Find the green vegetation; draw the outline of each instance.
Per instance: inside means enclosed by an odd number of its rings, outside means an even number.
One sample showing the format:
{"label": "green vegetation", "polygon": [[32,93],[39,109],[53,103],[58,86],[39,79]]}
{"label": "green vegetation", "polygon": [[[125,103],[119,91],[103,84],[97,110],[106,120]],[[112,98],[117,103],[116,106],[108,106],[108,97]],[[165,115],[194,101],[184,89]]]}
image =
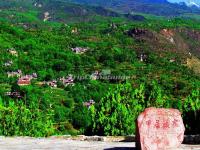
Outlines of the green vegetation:
{"label": "green vegetation", "polygon": [[[84,21],[70,16],[69,12],[62,16],[61,13],[56,13],[52,20],[44,22],[41,16],[50,4],[42,8],[34,8],[30,2],[23,10],[13,9],[14,10],[4,9],[0,15],[0,109],[0,134],[10,136],[14,135],[37,136],[44,136],[68,134],[76,135],[80,134],[95,135],[93,134],[106,135],[126,135],[135,133],[135,121],[139,113],[143,111],[146,107],[157,107],[176,108],[180,110],[183,114],[184,121],[187,128],[187,133],[200,133],[198,126],[200,105],[200,76],[185,64],[190,49],[193,49],[192,54],[197,60],[200,55],[198,49],[195,49],[195,42],[200,43],[192,31],[197,35],[200,29],[200,25],[198,20],[188,20],[177,18],[167,20],[161,17],[156,17],[149,15],[145,15],[146,19],[142,21],[130,21],[126,17],[100,13],[96,14],[97,8],[89,7],[91,8],[83,7],[91,10]],[[8,77],[9,73],[15,72],[18,70],[22,70],[22,76],[36,73],[37,77],[32,79],[28,85],[18,85],[18,76]],[[170,42],[160,33],[162,29],[171,29],[174,33],[175,44]],[[72,75],[74,83],[64,84],[61,77],[67,77]],[[81,54],[73,52],[72,48],[84,48],[88,50]],[[134,29],[139,29],[146,32],[142,35],[134,36]],[[190,39],[184,37],[190,30],[191,34]],[[183,47],[182,45],[186,44],[187,40],[194,41]],[[76,8],[82,9],[82,7],[76,4]],[[56,86],[52,86],[54,80],[56,80]],[[13,13],[16,15],[12,18],[9,18]],[[64,20],[57,19],[56,15]],[[69,15],[67,20],[65,15]],[[141,61],[141,56],[145,57]],[[100,78],[95,80],[96,76]],[[184,31],[179,32],[179,29]],[[95,71],[98,72],[95,76]]]}
{"label": "green vegetation", "polygon": [[[99,104],[92,107],[91,109],[91,113],[93,128],[93,133],[100,135],[130,135],[135,133],[136,127],[134,123],[139,115],[144,109],[148,107],[167,108],[174,108],[178,109],[182,112],[186,127],[188,127],[187,133],[191,133],[195,134],[199,132],[198,129],[198,112],[200,108],[200,104],[199,99],[200,95],[199,88],[194,88],[189,96],[184,99],[176,98],[178,99],[174,100],[165,92],[163,87],[154,81],[149,85],[145,84],[141,84],[137,89],[130,84],[120,84],[115,88],[111,89],[105,97],[101,100]],[[194,117],[193,120],[189,117]],[[194,122],[197,123],[194,126]]]}

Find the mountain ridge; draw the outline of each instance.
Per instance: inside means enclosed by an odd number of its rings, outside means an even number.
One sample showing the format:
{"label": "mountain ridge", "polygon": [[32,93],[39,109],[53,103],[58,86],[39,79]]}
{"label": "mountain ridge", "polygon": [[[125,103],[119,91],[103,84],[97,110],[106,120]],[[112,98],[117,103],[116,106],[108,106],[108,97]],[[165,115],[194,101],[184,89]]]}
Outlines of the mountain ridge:
{"label": "mountain ridge", "polygon": [[108,0],[64,0],[66,1],[75,2],[81,4],[93,5],[97,5],[112,9],[122,13],[130,13],[135,12],[151,14],[155,15],[166,16],[178,16],[187,13],[193,13],[197,14],[200,13],[200,9],[196,7],[188,7],[185,2],[184,4],[174,3],[169,2],[166,0],[154,0],[156,1],[150,0],[141,0],[137,1],[127,0],[126,1],[120,0],[114,0],[116,1]]}
{"label": "mountain ridge", "polygon": [[195,6],[199,8],[200,6],[200,1],[196,0],[174,0],[176,1],[172,0],[167,0],[172,3],[185,4],[190,7],[191,7]]}
{"label": "mountain ridge", "polygon": [[[67,23],[74,22],[81,22],[90,21],[96,19],[93,17],[97,16],[108,17],[120,17],[131,20],[138,21],[144,21],[145,17],[141,15],[121,14],[113,10],[99,6],[84,5],[70,2],[69,1],[61,0],[47,0],[43,1],[39,0],[27,0],[25,4],[23,0],[18,0],[4,1],[0,0],[0,6],[1,12],[0,17],[1,15],[4,19],[9,17],[8,13],[9,14],[14,17],[18,15],[11,12],[15,11],[21,14],[21,13],[26,12],[34,12],[33,17],[42,20],[47,21],[54,21]],[[11,21],[13,20],[8,19]]]}

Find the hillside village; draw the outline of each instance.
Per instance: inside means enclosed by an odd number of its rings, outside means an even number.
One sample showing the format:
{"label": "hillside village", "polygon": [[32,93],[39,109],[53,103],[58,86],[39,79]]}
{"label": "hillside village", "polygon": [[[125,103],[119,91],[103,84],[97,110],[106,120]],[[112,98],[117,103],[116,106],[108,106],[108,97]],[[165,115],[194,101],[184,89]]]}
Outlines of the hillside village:
{"label": "hillside village", "polygon": [[[128,8],[132,10],[133,6],[151,6],[143,13],[141,8],[134,12],[124,12],[125,7],[119,12],[117,7],[112,5],[107,8],[100,6],[91,6],[66,1],[32,0],[0,1],[0,100],[0,135],[7,136],[17,136],[48,137],[54,135],[76,135],[123,136],[137,134],[135,121],[141,112],[150,107],[179,109],[186,127],[185,134],[199,134],[200,86],[200,21],[198,17],[199,10],[163,2],[163,5],[142,1],[128,1]],[[169,8],[163,11],[151,8]],[[194,11],[193,15],[185,13]],[[179,9],[175,10],[176,5]]]}

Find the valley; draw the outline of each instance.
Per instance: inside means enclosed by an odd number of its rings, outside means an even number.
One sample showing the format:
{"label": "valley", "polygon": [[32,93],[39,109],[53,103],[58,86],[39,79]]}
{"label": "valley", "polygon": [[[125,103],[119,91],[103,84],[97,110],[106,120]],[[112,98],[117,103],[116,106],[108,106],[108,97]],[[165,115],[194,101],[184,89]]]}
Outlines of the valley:
{"label": "valley", "polygon": [[[198,16],[200,10],[196,8],[169,3],[164,0],[153,3],[149,1],[127,1],[129,8],[124,8],[121,0],[113,4],[109,1],[95,1],[95,5],[90,1],[42,0],[25,0],[10,0],[6,1],[0,0],[0,100],[0,134],[6,136],[21,136],[44,137],[55,135],[100,135],[107,136],[130,135],[135,134],[136,127],[133,122],[146,107],[154,107],[175,108],[180,110],[186,127],[186,134],[199,134],[200,86],[200,20]],[[134,13],[130,13],[135,6]],[[162,8],[167,11],[161,12]],[[190,17],[185,16],[190,13]]]}

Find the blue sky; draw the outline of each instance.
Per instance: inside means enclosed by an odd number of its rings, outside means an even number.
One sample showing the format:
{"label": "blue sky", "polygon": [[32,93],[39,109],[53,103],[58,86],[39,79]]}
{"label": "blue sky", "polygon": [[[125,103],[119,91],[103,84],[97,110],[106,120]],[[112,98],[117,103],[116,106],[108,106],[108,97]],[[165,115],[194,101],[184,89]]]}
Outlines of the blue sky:
{"label": "blue sky", "polygon": [[167,0],[170,2],[187,2],[189,0]]}
{"label": "blue sky", "polygon": [[181,2],[185,1],[186,2],[188,0],[169,0],[167,1],[174,2]]}
{"label": "blue sky", "polygon": [[184,2],[188,3],[193,2],[197,4],[200,4],[200,0],[167,0],[170,2]]}

